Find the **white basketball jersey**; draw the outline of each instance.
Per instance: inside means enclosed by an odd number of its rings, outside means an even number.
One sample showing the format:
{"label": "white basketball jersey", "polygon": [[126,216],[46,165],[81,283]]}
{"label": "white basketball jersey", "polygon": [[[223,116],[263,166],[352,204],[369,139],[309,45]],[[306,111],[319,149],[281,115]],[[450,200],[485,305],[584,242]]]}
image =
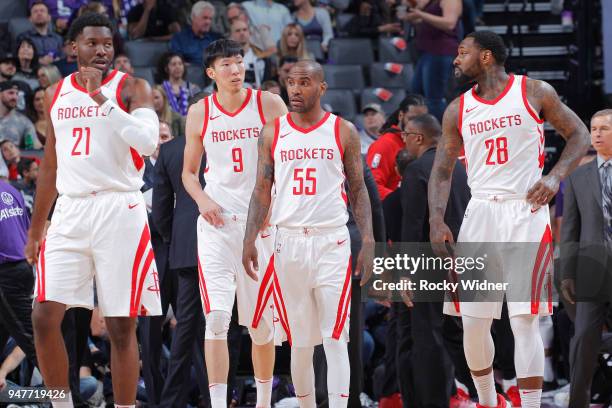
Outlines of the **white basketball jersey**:
{"label": "white basketball jersey", "polygon": [[[121,192],[126,191],[139,191],[143,183],[144,162],[140,154],[111,129],[107,118],[103,115],[100,107],[88,94],[87,90],[78,84],[74,73],[59,82],[51,105],[50,114],[56,140],[57,170],[56,184],[58,192],[69,196],[85,196],[92,193],[107,191]],[[127,110],[120,97],[121,89],[127,75],[114,70],[103,80],[101,88],[103,95],[114,102],[123,109]]]}
{"label": "white basketball jersey", "polygon": [[258,154],[257,145],[259,134],[265,122],[261,100],[261,91],[253,91],[247,88],[247,95],[241,107],[236,111],[232,113],[226,111],[217,100],[216,93],[204,99],[205,109],[205,116],[202,134],[202,140],[206,153],[207,165],[204,176],[206,181],[205,192],[229,214],[247,216],[250,198],[253,191],[256,179]]}
{"label": "white basketball jersey", "polygon": [[468,177],[468,182],[473,194],[525,194],[542,176],[542,170],[544,163],[544,136],[543,123],[529,103],[526,94],[526,83],[527,77],[510,74],[506,89],[494,100],[489,101],[481,98],[476,94],[476,86],[461,96],[458,128],[463,139]]}
{"label": "white basketball jersey", "polygon": [[347,198],[344,186],[345,179],[343,161],[343,151],[340,140],[339,129],[341,118],[327,112],[320,122],[308,129],[301,128],[294,123],[289,113],[275,120],[275,134],[271,152],[274,162],[274,170],[276,195],[270,224],[282,227],[337,227],[345,225],[348,220]]}

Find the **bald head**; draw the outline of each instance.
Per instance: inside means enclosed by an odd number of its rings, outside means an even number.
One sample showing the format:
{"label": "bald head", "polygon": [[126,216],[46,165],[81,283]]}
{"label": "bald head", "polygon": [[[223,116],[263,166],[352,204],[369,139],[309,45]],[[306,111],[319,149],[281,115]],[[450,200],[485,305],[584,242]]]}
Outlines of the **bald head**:
{"label": "bald head", "polygon": [[290,105],[292,111],[303,113],[310,112],[314,109],[320,109],[320,99],[324,94],[327,86],[324,80],[324,74],[321,65],[314,61],[308,60],[299,60],[290,70],[286,82]]}
{"label": "bald head", "polygon": [[293,66],[290,72],[290,76],[294,72],[300,76],[306,76],[312,79],[322,82],[324,81],[324,72],[322,66],[317,62],[313,60],[300,60]]}

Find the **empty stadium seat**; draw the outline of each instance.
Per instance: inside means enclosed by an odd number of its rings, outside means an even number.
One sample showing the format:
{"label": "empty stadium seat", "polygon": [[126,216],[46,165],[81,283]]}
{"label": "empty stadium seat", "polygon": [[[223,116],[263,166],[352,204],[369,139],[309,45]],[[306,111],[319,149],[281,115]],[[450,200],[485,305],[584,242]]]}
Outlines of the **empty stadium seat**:
{"label": "empty stadium seat", "polygon": [[307,39],[306,41],[306,45],[307,49],[313,56],[317,61],[324,61],[325,57],[323,51],[321,47],[321,40],[317,39]]}
{"label": "empty stadium seat", "polygon": [[328,64],[323,66],[325,76],[325,80],[330,88],[341,88],[356,90],[362,90],[365,86],[362,68],[360,65],[334,65]]}
{"label": "empty stadium seat", "polygon": [[349,33],[345,30],[347,25],[354,16],[355,18],[355,14],[349,13],[341,13],[337,15],[336,20],[336,31],[338,35],[338,37],[347,37]]}
{"label": "empty stadium seat", "polygon": [[206,79],[204,76],[204,68],[198,65],[188,65],[186,68],[187,72],[186,73],[186,80],[191,83],[198,85],[200,88],[204,88],[206,83]]}
{"label": "empty stadium seat", "polygon": [[144,79],[151,85],[154,85],[155,82],[154,77],[154,68],[148,67],[135,67],[134,70],[134,76],[137,77]]}
{"label": "empty stadium seat", "polygon": [[9,21],[8,25],[8,29],[10,34],[11,40],[11,48],[13,49],[17,46],[16,41],[17,37],[21,34],[33,28],[33,27],[29,19],[25,17],[17,17],[19,18],[14,18]]}
{"label": "empty stadium seat", "polygon": [[379,54],[379,61],[382,62],[408,63],[412,62],[411,54],[408,46],[403,50],[398,49],[393,43],[397,41],[396,38],[381,37],[378,44]]}
{"label": "empty stadium seat", "polygon": [[139,67],[156,66],[161,56],[168,51],[168,44],[165,42],[143,41],[129,41],[125,43],[125,50],[134,67]]}
{"label": "empty stadium seat", "polygon": [[28,3],[25,1],[15,1],[5,0],[0,2],[0,22],[8,22],[13,20],[17,18],[26,18],[28,13],[27,7]]}
{"label": "empty stadium seat", "polygon": [[395,111],[398,107],[400,103],[404,98],[406,94],[405,90],[400,88],[385,88],[393,94],[390,99],[386,101],[382,100],[376,93],[380,88],[368,88],[363,90],[361,94],[361,98],[360,105],[362,107],[370,103],[379,103],[386,114],[390,114]]}
{"label": "empty stadium seat", "polygon": [[337,114],[348,120],[352,120],[357,112],[354,95],[352,91],[347,89],[328,89],[321,99],[322,106],[329,104],[332,112]]}
{"label": "empty stadium seat", "polygon": [[372,44],[369,39],[347,38],[335,38],[330,41],[329,50],[329,63],[334,64],[348,64],[369,65],[374,62],[374,56],[372,48]]}
{"label": "empty stadium seat", "polygon": [[375,63],[370,66],[370,81],[372,87],[397,88],[402,88],[408,90],[410,90],[412,86],[412,79],[414,74],[414,70],[412,64],[400,64],[402,68],[401,73],[397,74],[388,71],[385,67],[387,63]]}

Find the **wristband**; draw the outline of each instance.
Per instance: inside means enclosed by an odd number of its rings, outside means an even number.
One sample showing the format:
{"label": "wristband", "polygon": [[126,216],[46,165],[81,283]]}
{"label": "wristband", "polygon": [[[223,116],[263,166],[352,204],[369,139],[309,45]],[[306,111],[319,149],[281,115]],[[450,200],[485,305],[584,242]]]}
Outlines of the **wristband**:
{"label": "wristband", "polygon": [[89,96],[93,98],[94,97],[102,92],[102,89],[101,88],[97,88],[97,89],[89,93]]}

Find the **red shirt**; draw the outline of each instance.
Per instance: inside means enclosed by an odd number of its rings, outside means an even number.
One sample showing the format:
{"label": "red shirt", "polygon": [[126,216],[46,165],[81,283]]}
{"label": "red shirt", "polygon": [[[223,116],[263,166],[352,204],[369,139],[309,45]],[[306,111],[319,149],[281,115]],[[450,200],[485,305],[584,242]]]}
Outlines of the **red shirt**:
{"label": "red shirt", "polygon": [[405,147],[397,126],[391,127],[399,132],[388,132],[379,137],[369,148],[367,153],[366,160],[368,165],[371,169],[373,176],[377,184],[381,201],[385,199],[387,195],[394,191],[398,186],[401,180],[401,176],[397,172],[395,168],[395,162],[398,152]]}

